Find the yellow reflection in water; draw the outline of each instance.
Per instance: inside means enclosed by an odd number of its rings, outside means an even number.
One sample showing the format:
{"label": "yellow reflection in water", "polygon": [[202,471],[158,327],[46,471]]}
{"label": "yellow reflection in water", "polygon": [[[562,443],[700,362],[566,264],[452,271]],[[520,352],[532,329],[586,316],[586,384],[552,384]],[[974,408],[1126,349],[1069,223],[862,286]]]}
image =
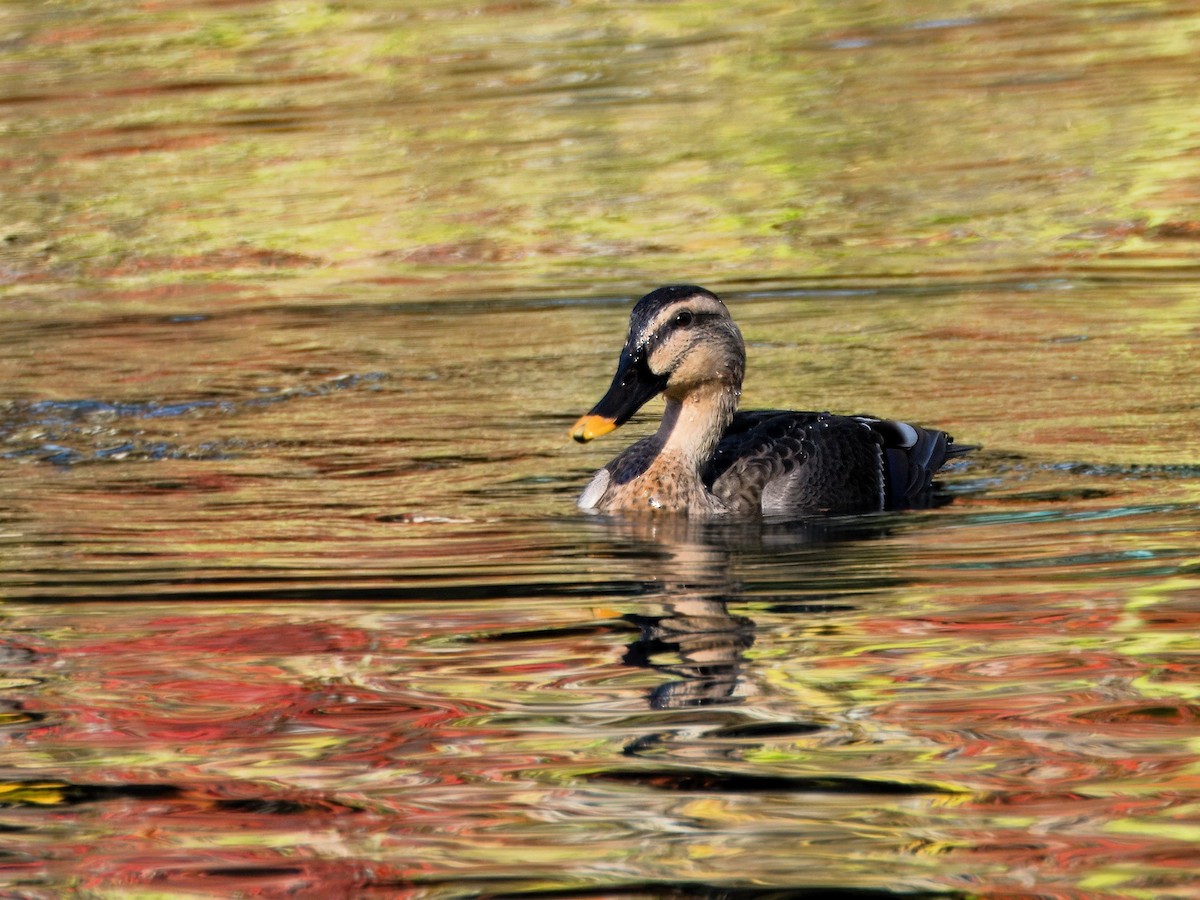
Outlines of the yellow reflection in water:
{"label": "yellow reflection in water", "polygon": [[380,279],[423,295],[472,293],[481,283],[543,293],[674,280],[743,284],[818,276],[922,276],[1100,268],[1189,269],[1197,227],[1195,131],[1189,124],[1198,62],[1182,43],[1196,13],[1147,8],[1135,17],[1108,3],[1050,4],[1023,13],[975,7],[956,13],[928,1],[895,11],[872,4],[794,5],[787,10],[711,3],[543,9],[538,3],[465,9],[459,5],[321,7],[301,4],[186,5],[136,12],[61,4],[26,6],[5,14],[14,33],[2,64],[19,91],[19,114],[0,141],[9,164],[0,175],[10,219],[5,263],[22,278],[103,277],[159,281],[182,272],[232,271],[249,278],[277,270],[310,271],[311,290],[328,291],[329,276]]}

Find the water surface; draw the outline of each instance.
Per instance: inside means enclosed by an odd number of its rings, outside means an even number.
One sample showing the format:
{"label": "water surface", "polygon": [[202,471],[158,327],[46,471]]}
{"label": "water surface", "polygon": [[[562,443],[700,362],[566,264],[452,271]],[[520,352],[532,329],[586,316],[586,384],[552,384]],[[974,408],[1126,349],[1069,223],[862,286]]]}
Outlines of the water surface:
{"label": "water surface", "polygon": [[[245,3],[111,10],[56,3],[5,9],[0,183],[8,215],[0,274],[0,705],[0,885],[18,896],[724,896],[1189,896],[1200,873],[1198,676],[1200,608],[1196,247],[1195,12],[1188,5],[1103,3],[947,10],[944,4],[728,7],[702,3],[580,7]],[[565,430],[608,386],[632,300],[658,282],[695,279],[725,296],[750,346],[744,405],[879,413],[944,427],[982,449],[943,473],[943,506],[911,513],[744,524],[606,520],[577,513],[572,503],[594,469],[653,424],[655,406],[611,437],[580,448]]]}

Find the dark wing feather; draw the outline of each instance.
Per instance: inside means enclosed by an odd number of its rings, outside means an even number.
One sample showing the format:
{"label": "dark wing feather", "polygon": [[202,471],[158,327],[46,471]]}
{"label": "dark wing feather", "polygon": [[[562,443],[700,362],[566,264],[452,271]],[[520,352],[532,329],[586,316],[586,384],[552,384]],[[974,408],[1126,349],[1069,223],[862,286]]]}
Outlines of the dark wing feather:
{"label": "dark wing feather", "polygon": [[735,513],[856,512],[930,505],[933,475],[948,458],[974,448],[953,446],[952,438],[942,432],[868,416],[838,416],[825,413],[770,410],[738,413],[722,438],[703,475],[706,487]]}
{"label": "dark wing feather", "polygon": [[885,455],[884,477],[886,508],[893,509],[931,506],[933,501],[933,477],[948,459],[971,451],[977,448],[969,445],[955,445],[952,437],[944,432],[895,421],[879,419],[871,416],[857,416],[853,418],[869,427],[881,440]]}
{"label": "dark wing feather", "polygon": [[804,465],[813,449],[807,438],[807,425],[818,418],[818,414],[770,410],[737,413],[724,434],[702,475],[706,487],[733,512],[741,514],[759,513],[763,510],[762,498],[769,485],[789,477]]}

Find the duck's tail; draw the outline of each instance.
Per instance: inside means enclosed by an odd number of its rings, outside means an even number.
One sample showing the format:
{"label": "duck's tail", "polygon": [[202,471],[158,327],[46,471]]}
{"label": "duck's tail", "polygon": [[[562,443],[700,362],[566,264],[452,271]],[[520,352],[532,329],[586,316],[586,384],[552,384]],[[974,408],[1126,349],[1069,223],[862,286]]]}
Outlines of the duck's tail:
{"label": "duck's tail", "polygon": [[935,474],[948,460],[978,449],[977,445],[955,444],[952,436],[944,432],[896,421],[861,417],[883,440],[885,457],[884,474],[885,509],[930,507],[934,502],[933,479]]}

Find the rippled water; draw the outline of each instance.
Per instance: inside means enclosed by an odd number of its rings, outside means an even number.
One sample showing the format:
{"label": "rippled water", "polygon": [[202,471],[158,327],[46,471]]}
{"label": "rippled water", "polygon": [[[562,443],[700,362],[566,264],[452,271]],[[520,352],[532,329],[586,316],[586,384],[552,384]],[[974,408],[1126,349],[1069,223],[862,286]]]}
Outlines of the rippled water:
{"label": "rippled water", "polygon": [[[17,897],[302,896],[498,897],[1193,896],[1200,873],[1200,472],[1194,96],[1196,12],[1186,5],[1084,4],[947,13],[942,6],[747,7],[744,21],[706,3],[577,8],[174,3],[128,13],[57,4],[8,8],[0,174],[8,215],[0,274],[0,826],[0,890]],[[654,409],[605,440],[578,447],[565,430],[607,387],[632,298],[660,281],[703,282],[725,295],[750,345],[745,404],[888,414],[943,427],[983,449],[946,470],[942,506],[901,514],[745,524],[610,520],[577,514],[572,503],[593,469],[650,426]]]}
{"label": "rippled water", "polygon": [[1161,289],[1156,318],[1124,302],[1126,288],[1067,291],[1057,285],[1017,291],[730,297],[752,348],[748,403],[825,396],[838,408],[874,406],[946,423],[988,447],[946,475],[947,505],[933,511],[748,527],[598,520],[573,513],[573,495],[615,444],[571,445],[565,427],[607,381],[626,301],[261,310],[188,319],[123,317],[89,324],[74,352],[60,329],[22,338],[31,359],[65,346],[79,384],[183,344],[204,361],[168,366],[156,400],[135,400],[113,383],[96,399],[10,400],[4,414],[5,790],[9,883],[119,895],[131,890],[445,894],[579,891],[595,897],[845,885],[882,892],[1181,890],[1195,876],[1197,532],[1200,487],[1189,423],[1198,401],[1188,367],[1191,324],[1192,304]]}

